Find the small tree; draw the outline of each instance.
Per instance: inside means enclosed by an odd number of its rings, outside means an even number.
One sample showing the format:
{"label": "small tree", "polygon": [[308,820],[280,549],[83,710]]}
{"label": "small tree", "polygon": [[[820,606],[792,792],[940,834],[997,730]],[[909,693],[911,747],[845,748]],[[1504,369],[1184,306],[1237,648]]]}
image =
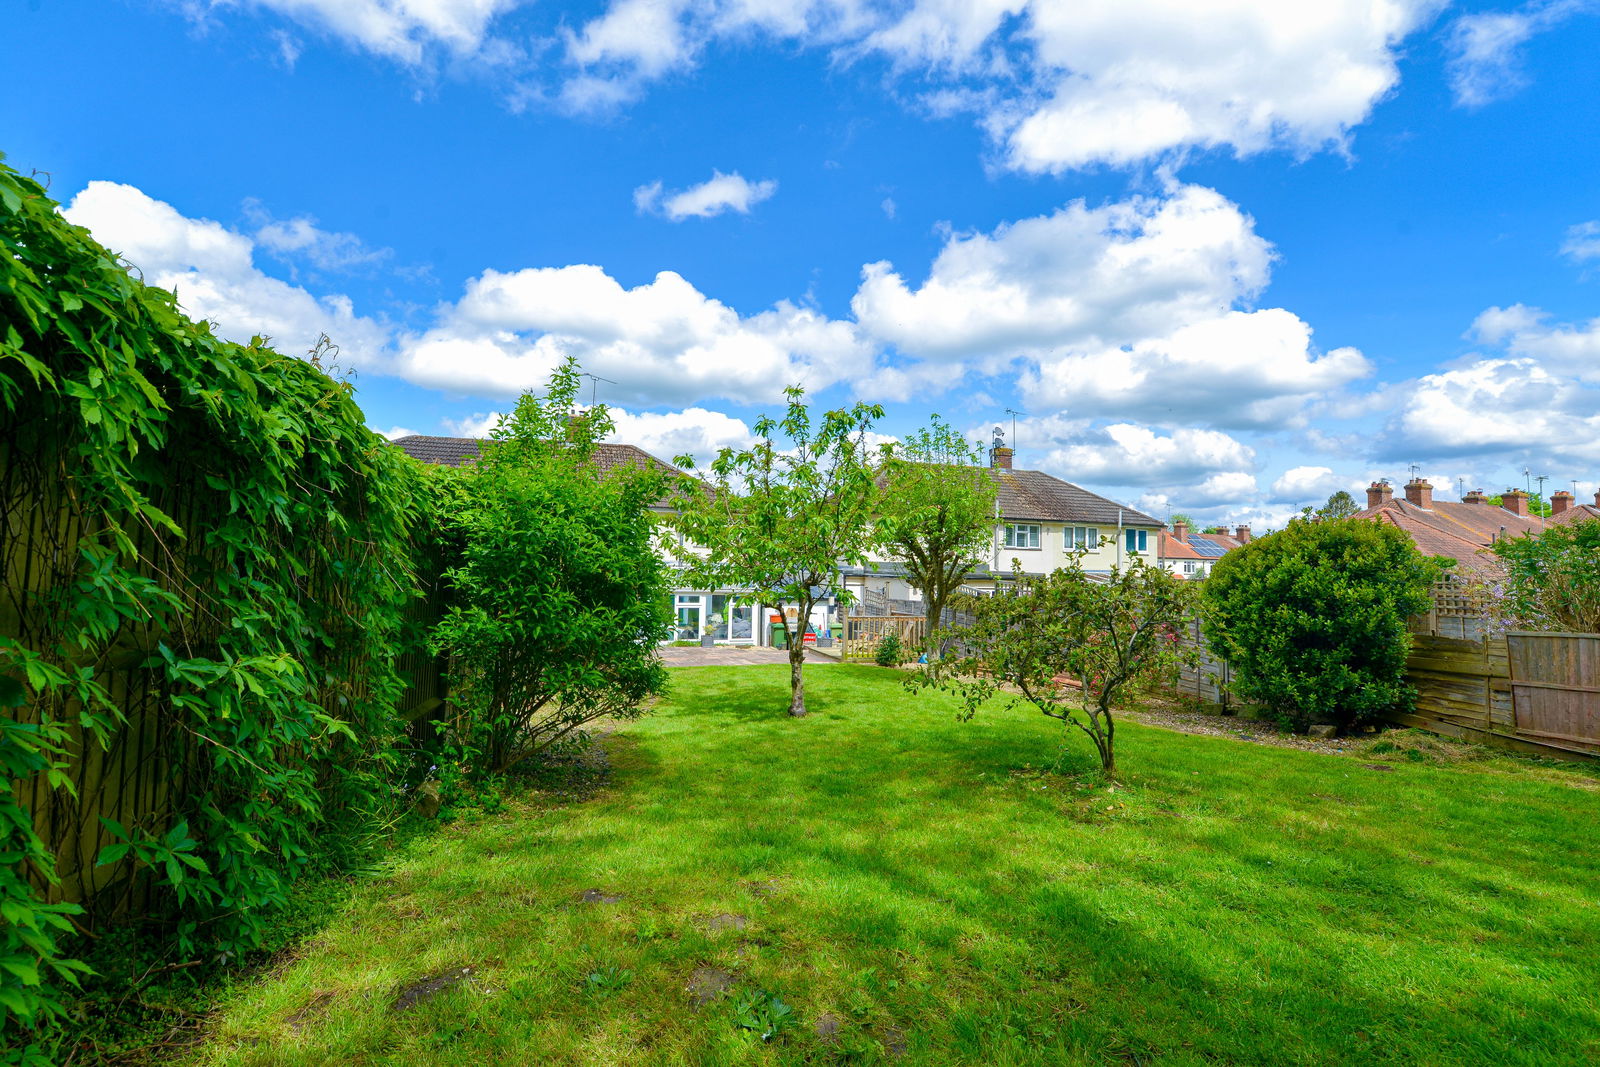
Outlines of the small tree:
{"label": "small tree", "polygon": [[462,469],[435,469],[436,514],[447,556],[446,583],[451,587],[450,608],[433,635],[434,647],[451,657],[452,702],[456,709],[455,738],[469,771],[498,773],[556,743],[601,716],[636,717],[643,699],[664,690],[666,678],[656,644],[667,623],[668,577],[653,548],[650,505],[666,493],[663,475],[630,467],[602,474],[593,462],[596,444],[612,427],[604,406],[583,410],[577,405],[582,376],[570,360],[553,375],[546,398],[525,395],[493,431],[477,462]]}
{"label": "small tree", "polygon": [[1600,632],[1600,518],[1547,527],[1541,534],[1498,540],[1492,550],[1507,566],[1503,600],[1508,612],[1519,624],[1556,631],[1590,633]]}
{"label": "small tree", "polygon": [[1204,587],[1205,631],[1213,649],[1234,667],[1234,689],[1243,697],[1266,705],[1284,725],[1303,730],[1313,719],[1326,718],[1346,728],[1410,705],[1415,695],[1403,678],[1410,641],[1407,619],[1429,609],[1429,588],[1441,573],[1440,564],[1420,554],[1404,531],[1375,521],[1348,519],[1313,522],[1295,519],[1283,531],[1256,539],[1220,559]]}
{"label": "small tree", "polygon": [[989,597],[960,597],[961,608],[972,622],[948,629],[943,636],[948,651],[907,683],[953,691],[961,698],[961,717],[970,718],[989,698],[1013,688],[1013,705],[1023,703],[1084,732],[1093,741],[1106,776],[1116,776],[1114,704],[1175,668],[1185,654],[1176,641],[1180,627],[1192,614],[1196,600],[1194,585],[1136,557],[1126,569],[1114,568],[1104,581],[1086,574],[1078,561],[1043,578],[1026,579],[1018,566],[1013,585]]}
{"label": "small tree", "polygon": [[[801,386],[786,388],[787,410],[781,422],[765,416],[753,426],[758,441],[749,449],[724,448],[710,465],[710,484],[686,477],[677,495],[674,528],[704,555],[689,554],[685,579],[702,588],[736,588],[765,603],[794,607],[798,624],[791,627],[787,611],[782,614],[791,672],[791,715],[806,715],[803,677],[804,633],[814,607],[834,588],[842,604],[849,595],[836,585],[840,565],[864,563],[877,496],[868,431],[883,412],[880,406],[862,404],[826,412],[815,425]],[[694,457],[681,456],[676,463],[693,472]]]}
{"label": "small tree", "polygon": [[1344,490],[1339,490],[1331,494],[1324,506],[1315,512],[1316,518],[1323,520],[1337,520],[1349,518],[1361,510],[1350,493]]}
{"label": "small tree", "polygon": [[927,633],[931,636],[941,625],[942,613],[969,571],[983,560],[994,539],[996,484],[986,468],[980,465],[980,452],[936,414],[927,427],[887,450],[881,480],[883,491],[874,532],[878,546],[902,560],[910,582],[923,592]]}

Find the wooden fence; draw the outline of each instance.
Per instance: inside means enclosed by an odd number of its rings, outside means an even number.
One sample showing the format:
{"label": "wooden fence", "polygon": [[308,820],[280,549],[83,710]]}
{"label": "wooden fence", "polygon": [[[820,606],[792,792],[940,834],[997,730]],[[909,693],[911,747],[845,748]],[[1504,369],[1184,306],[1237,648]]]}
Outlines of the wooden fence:
{"label": "wooden fence", "polygon": [[[1406,678],[1419,694],[1412,712],[1392,714],[1391,721],[1502,748],[1564,758],[1600,757],[1600,635],[1513,631],[1503,636],[1468,640],[1434,633],[1413,633]],[[1208,710],[1225,712],[1241,705],[1239,699],[1228,691],[1232,670],[1209,650],[1199,629],[1193,624],[1182,641],[1200,654],[1199,664],[1183,669],[1170,692]]]}
{"label": "wooden fence", "polygon": [[843,647],[840,654],[843,659],[874,659],[882,639],[892,633],[898,637],[902,648],[909,650],[921,644],[926,636],[926,619],[919,616],[850,616],[845,619]]}
{"label": "wooden fence", "polygon": [[[173,631],[152,622],[125,626],[108,648],[84,654],[76,665],[90,670],[123,718],[102,743],[77,725],[78,707],[70,702],[52,709],[55,720],[68,726],[66,773],[73,788],[54,785],[44,773],[6,784],[31,815],[35,831],[54,854],[60,884],[50,885],[31,867],[28,875],[45,898],[86,904],[93,919],[147,910],[152,902],[151,879],[136,874],[132,858],[96,867],[99,851],[112,841],[101,819],[161,833],[169,823],[172,797],[184,794],[199,742],[173,710],[163,671],[147,667],[161,642],[189,654],[205,654],[216,647],[220,622],[207,608],[208,573],[225,564],[220,555],[194,548],[199,539],[185,540],[147,525],[130,531],[141,573],[190,605],[201,605]],[[81,567],[79,547],[89,535],[65,478],[39,478],[40,456],[22,455],[0,443],[0,632],[30,649],[47,650],[54,639],[54,602],[76,581]],[[436,596],[412,601],[406,619],[412,650],[397,664],[408,687],[397,712],[412,724],[438,711],[443,699],[443,664],[425,650],[421,637],[442,609]],[[157,504],[184,528],[201,528],[208,518],[193,487],[179,477]],[[305,597],[325,600],[336,582],[315,571],[305,578]],[[28,705],[4,711],[17,722],[39,723],[42,708]],[[341,647],[327,650],[325,661],[307,665],[317,677],[347,652]],[[366,685],[363,671],[341,673],[358,690]],[[350,695],[326,692],[328,702]]]}
{"label": "wooden fence", "polygon": [[1395,722],[1520,751],[1565,757],[1600,756],[1600,635],[1513,631],[1503,636],[1474,641],[1431,635],[1415,635],[1407,676],[1419,693],[1414,713],[1394,715]]}
{"label": "wooden fence", "polygon": [[1203,709],[1226,714],[1235,708],[1238,702],[1230,696],[1231,670],[1229,664],[1211,652],[1203,636],[1198,620],[1190,620],[1179,639],[1179,645],[1195,653],[1195,661],[1181,666],[1171,689],[1172,694],[1193,702]]}

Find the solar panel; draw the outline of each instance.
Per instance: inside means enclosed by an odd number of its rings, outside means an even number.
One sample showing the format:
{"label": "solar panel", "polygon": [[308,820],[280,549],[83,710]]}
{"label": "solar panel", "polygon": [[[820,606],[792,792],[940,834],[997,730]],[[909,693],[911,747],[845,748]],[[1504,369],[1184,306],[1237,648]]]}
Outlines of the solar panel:
{"label": "solar panel", "polygon": [[1210,558],[1218,558],[1224,555],[1228,549],[1213,542],[1192,535],[1186,543],[1202,556]]}

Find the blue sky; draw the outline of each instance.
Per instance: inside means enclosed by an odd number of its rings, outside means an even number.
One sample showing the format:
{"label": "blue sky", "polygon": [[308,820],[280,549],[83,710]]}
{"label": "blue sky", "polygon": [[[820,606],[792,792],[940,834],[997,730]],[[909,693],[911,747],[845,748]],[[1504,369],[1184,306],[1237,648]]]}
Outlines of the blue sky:
{"label": "blue sky", "polygon": [[735,444],[794,380],[831,405],[860,397],[886,404],[885,434],[907,432],[936,411],[980,437],[1018,408],[1018,460],[1155,512],[1269,526],[1333,491],[1420,469],[1446,496],[1522,483],[1524,467],[1588,498],[1600,476],[1600,63],[1600,5],[1583,0],[1508,5],[1372,0],[1295,5],[1269,0],[895,0],[625,0],[566,6],[498,0],[27,0],[0,43],[12,90],[0,103],[0,148],[15,168],[44,171],[70,216],[231,337],[266,332],[287,352],[332,335],[374,429],[470,433],[568,353],[605,378],[597,394],[618,409],[619,436],[665,456]]}

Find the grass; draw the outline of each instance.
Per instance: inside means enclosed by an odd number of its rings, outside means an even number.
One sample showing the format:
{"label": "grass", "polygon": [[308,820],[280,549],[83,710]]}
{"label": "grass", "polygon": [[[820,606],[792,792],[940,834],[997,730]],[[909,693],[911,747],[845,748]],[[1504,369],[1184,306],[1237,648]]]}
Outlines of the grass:
{"label": "grass", "polygon": [[[1086,742],[1074,742],[1061,773],[1051,772],[1063,735],[1041,716],[995,708],[962,725],[939,697],[905,695],[893,671],[850,665],[808,671],[812,716],[788,719],[785,667],[681,669],[656,713],[608,739],[612,775],[589,800],[559,800],[533,789],[498,814],[422,839],[277,970],[230,992],[193,1064],[742,1064],[887,1062],[929,1064],[1578,1064],[1600,1059],[1600,853],[1591,846],[1600,800],[1592,772],[1500,756],[1452,763],[1442,747],[1386,738],[1383,753],[1331,756],[1125,724],[1118,734],[1122,784],[1100,782]],[[468,977],[397,1012],[402,992],[465,967]]]}

